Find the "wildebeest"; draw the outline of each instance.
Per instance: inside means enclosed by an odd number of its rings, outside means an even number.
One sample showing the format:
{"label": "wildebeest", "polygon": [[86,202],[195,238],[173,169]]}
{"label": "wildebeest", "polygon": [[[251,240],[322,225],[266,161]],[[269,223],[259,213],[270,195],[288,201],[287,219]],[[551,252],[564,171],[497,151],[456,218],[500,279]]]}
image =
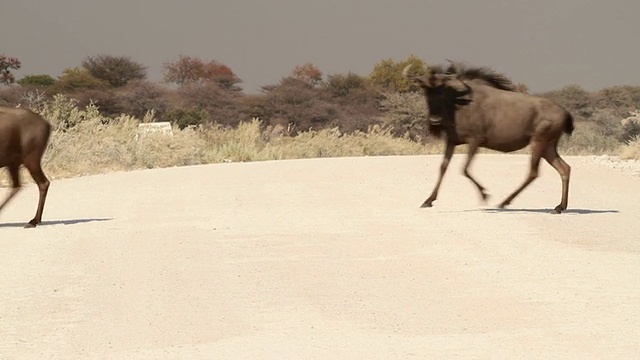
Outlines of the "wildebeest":
{"label": "wildebeest", "polygon": [[446,137],[446,146],[437,181],[432,193],[421,206],[430,208],[437,197],[440,185],[456,146],[463,144],[468,144],[468,155],[462,172],[478,189],[483,200],[488,197],[484,187],[468,173],[471,162],[480,147],[496,150],[502,152],[513,152],[530,145],[531,153],[529,174],[523,183],[498,206],[502,209],[506,206],[537,177],[540,159],[543,158],[560,173],[562,181],[562,195],[560,204],[555,207],[553,213],[560,213],[567,209],[569,184],[571,167],[559,155],[557,149],[559,140],[563,132],[570,136],[574,129],[573,117],[566,109],[546,98],[526,94],[515,91],[515,85],[505,76],[485,67],[469,67],[449,61],[448,67],[440,66],[428,67],[425,76],[409,76],[410,65],[403,70],[404,76],[415,81],[422,89],[426,98],[430,133],[439,137],[443,132]]}
{"label": "wildebeest", "polygon": [[35,216],[25,227],[34,227],[41,222],[45,201],[50,183],[42,170],[41,161],[49,140],[51,129],[51,125],[39,115],[30,110],[22,108],[16,108],[0,107],[0,167],[7,167],[11,178],[12,188],[6,198],[0,206],[0,212],[19,191],[21,187],[20,176],[20,166],[23,165],[29,172],[39,189],[39,198],[37,210]]}

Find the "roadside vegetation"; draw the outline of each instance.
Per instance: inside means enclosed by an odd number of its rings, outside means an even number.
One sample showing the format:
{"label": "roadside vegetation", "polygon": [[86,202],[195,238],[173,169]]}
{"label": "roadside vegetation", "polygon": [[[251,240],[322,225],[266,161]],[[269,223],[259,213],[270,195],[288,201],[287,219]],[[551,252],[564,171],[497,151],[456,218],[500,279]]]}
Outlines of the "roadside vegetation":
{"label": "roadside vegetation", "polygon": [[[68,68],[57,78],[44,74],[28,75],[16,81],[11,72],[20,68],[20,60],[0,55],[0,105],[28,107],[44,116],[55,126],[44,160],[45,170],[50,177],[58,178],[127,170],[227,162],[254,161],[318,157],[442,154],[442,141],[427,134],[425,123],[426,108],[423,96],[399,74],[409,62],[424,72],[425,63],[413,55],[402,61],[381,60],[367,76],[352,73],[324,75],[313,63],[296,66],[276,84],[263,86],[260,94],[245,94],[240,87],[241,79],[227,66],[216,61],[181,56],[165,64],[164,80],[158,83],[147,80],[146,67],[126,57],[99,55],[85,58],[79,66]],[[617,155],[624,159],[640,159],[640,86],[621,85],[590,92],[576,85],[569,85],[560,89],[538,94],[551,99],[566,107],[576,118],[576,129],[572,137],[562,137],[560,148],[563,154],[586,155]],[[144,122],[170,122],[174,135],[152,134],[138,135],[138,125]],[[519,91],[527,92],[526,84],[518,84]]]}

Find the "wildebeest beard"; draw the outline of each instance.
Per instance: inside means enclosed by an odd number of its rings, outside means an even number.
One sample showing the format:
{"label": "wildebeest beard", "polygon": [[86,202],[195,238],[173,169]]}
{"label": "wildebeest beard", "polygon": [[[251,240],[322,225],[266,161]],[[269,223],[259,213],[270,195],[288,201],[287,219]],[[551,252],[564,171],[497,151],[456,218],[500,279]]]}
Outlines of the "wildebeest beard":
{"label": "wildebeest beard", "polygon": [[455,127],[455,113],[458,106],[464,106],[470,104],[473,100],[466,95],[472,95],[472,88],[464,82],[462,82],[465,88],[464,90],[458,90],[451,88],[447,88],[443,91],[449,90],[450,94],[446,94],[444,103],[438,104],[435,107],[433,103],[429,108],[429,125],[428,129],[431,134],[437,137],[441,136],[446,127]]}

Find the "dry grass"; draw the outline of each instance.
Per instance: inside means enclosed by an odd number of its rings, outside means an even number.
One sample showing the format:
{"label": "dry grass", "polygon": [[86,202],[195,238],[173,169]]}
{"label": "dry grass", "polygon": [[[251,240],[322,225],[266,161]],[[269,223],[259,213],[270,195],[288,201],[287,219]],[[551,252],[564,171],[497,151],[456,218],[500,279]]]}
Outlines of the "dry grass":
{"label": "dry grass", "polygon": [[54,129],[43,161],[46,172],[52,179],[127,170],[203,164],[209,163],[255,161],[319,157],[398,155],[441,153],[443,145],[439,142],[425,146],[405,138],[394,137],[387,128],[373,127],[366,132],[342,134],[336,129],[304,132],[294,137],[288,136],[280,129],[263,130],[258,119],[241,123],[237,128],[230,129],[219,126],[203,127],[173,128],[174,135],[150,134],[136,140],[138,125],[142,122],[153,121],[152,115],[142,121],[124,114],[116,118],[104,118],[92,103],[83,109],[79,109],[73,101],[59,95],[55,100],[37,111],[52,122]]}
{"label": "dry grass", "polygon": [[630,159],[640,160],[640,136],[636,136],[631,140],[628,143],[620,152],[620,158],[627,160]]}
{"label": "dry grass", "polygon": [[[389,128],[372,127],[366,132],[343,134],[336,129],[304,132],[294,137],[285,135],[283,129],[263,129],[257,119],[241,123],[237,128],[229,129],[220,126],[188,128],[182,130],[173,127],[174,135],[150,134],[137,141],[136,136],[139,123],[153,121],[153,114],[142,120],[125,115],[114,118],[106,118],[100,115],[97,108],[91,104],[83,109],[78,108],[74,102],[59,95],[55,100],[37,110],[54,124],[54,131],[43,161],[46,172],[52,179],[110,172],[224,162],[238,162],[323,157],[443,154],[443,144],[441,140],[433,140],[426,146],[410,139],[393,136]],[[564,137],[560,146],[561,154],[588,154],[617,153],[621,151],[619,143],[597,134],[588,124],[578,124],[572,137]],[[637,138],[622,149],[622,157],[640,159],[640,140]],[[466,153],[466,146],[458,146],[456,153]],[[2,174],[2,183],[7,184],[6,175]],[[31,179],[26,173],[23,179]],[[481,152],[492,153],[484,148]],[[529,152],[527,148],[518,152]]]}

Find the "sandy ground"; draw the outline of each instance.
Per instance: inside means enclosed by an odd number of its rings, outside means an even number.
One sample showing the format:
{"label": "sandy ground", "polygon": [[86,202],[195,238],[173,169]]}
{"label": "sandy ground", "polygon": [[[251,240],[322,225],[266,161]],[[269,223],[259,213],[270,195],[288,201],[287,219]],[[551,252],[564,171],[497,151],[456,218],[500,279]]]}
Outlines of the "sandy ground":
{"label": "sandy ground", "polygon": [[489,205],[481,205],[474,186],[460,174],[463,156],[456,155],[439,196],[432,209],[419,209],[434,184],[441,156],[322,159],[223,164],[121,173],[55,181],[51,187],[43,225],[35,229],[20,228],[35,213],[36,188],[30,184],[1,215],[0,232],[0,359],[54,358],[59,359],[454,359],[639,358],[640,350],[640,177],[585,162],[580,157],[564,157],[573,167],[568,213],[560,215],[547,214],[560,200],[560,178],[548,164],[542,163],[541,176],[504,212],[492,208],[525,178],[527,156],[481,154],[471,170],[492,195]]}

